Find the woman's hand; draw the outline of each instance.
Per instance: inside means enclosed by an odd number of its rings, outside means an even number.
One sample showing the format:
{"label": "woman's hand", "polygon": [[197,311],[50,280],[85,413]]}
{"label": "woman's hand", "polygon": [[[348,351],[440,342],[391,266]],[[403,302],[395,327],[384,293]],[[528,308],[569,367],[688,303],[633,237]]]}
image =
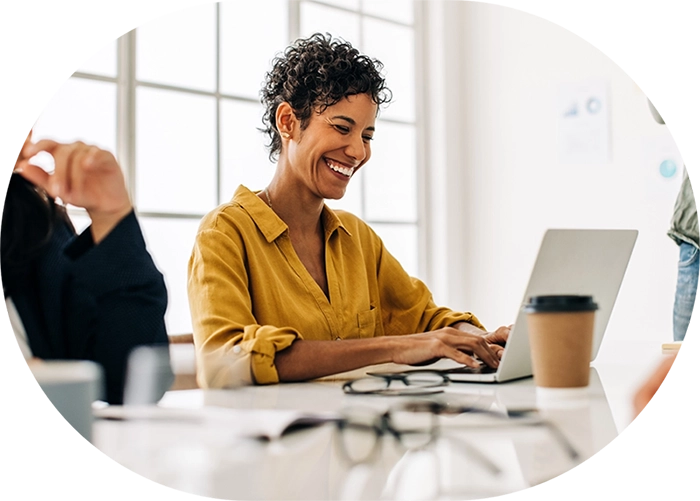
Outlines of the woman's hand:
{"label": "woman's hand", "polygon": [[511,325],[498,327],[497,329],[491,332],[485,334],[484,336],[490,344],[497,345],[501,347],[505,347],[507,341],[510,334],[512,327],[512,323]]}
{"label": "woman's hand", "polygon": [[506,326],[501,326],[491,332],[486,332],[467,322],[459,322],[453,326],[457,328],[461,331],[483,336],[497,355],[499,359],[501,358],[513,324]]}
{"label": "woman's hand", "polygon": [[[50,140],[42,140],[33,144],[28,139],[21,152],[14,170],[36,186],[43,188],[52,198],[60,198],[63,202],[86,209],[92,221],[91,230],[95,243],[99,243],[132,209],[122,171],[113,155],[109,152],[81,142],[65,144]],[[55,170],[49,174],[41,168],[29,163],[29,159],[41,151],[47,152],[53,156],[55,163]]]}
{"label": "woman's hand", "polygon": [[[442,358],[449,358],[459,363],[472,367],[479,367],[479,363],[472,355],[476,356],[489,366],[494,368],[498,367],[500,359],[496,344],[491,343],[508,336],[504,331],[498,330],[488,334],[476,329],[482,334],[467,332],[455,327],[446,327],[438,330],[424,333],[392,337],[392,340],[395,344],[392,353],[392,362],[402,364],[417,365],[430,360]],[[492,335],[492,342],[487,338]],[[498,347],[502,351],[503,347]]]}

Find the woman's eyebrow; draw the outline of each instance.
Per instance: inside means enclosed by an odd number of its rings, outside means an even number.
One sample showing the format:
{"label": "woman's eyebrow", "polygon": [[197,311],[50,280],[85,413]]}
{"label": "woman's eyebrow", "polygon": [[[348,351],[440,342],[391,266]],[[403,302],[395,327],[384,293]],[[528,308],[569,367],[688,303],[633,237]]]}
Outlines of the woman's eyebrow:
{"label": "woman's eyebrow", "polygon": [[[331,118],[336,119],[343,120],[354,126],[356,125],[356,121],[352,118],[347,116],[341,115],[336,115]],[[369,126],[364,130],[375,131],[375,127],[373,126]]]}

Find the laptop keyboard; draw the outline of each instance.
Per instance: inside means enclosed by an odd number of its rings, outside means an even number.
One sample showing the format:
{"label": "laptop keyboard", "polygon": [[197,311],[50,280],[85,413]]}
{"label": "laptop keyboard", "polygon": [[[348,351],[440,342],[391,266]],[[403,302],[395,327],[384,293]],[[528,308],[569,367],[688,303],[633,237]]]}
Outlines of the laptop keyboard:
{"label": "laptop keyboard", "polygon": [[475,368],[467,366],[450,369],[444,371],[444,373],[449,374],[489,374],[496,373],[497,369],[488,366],[482,363],[479,367]]}

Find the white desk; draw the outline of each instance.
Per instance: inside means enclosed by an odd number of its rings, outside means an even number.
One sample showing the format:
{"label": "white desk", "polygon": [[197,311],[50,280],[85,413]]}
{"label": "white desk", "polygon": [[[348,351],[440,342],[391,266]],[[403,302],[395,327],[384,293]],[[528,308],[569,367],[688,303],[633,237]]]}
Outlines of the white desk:
{"label": "white desk", "polygon": [[[556,424],[581,455],[577,462],[571,459],[561,445],[546,428],[518,426],[485,427],[452,420],[443,427],[446,437],[424,450],[406,452],[397,447],[393,437],[387,436],[382,440],[378,455],[372,463],[352,467],[345,462],[339,452],[335,428],[331,425],[297,433],[267,444],[241,437],[237,420],[250,418],[252,410],[294,410],[312,412],[340,411],[346,407],[367,406],[382,411],[406,397],[389,397],[345,395],[340,380],[239,388],[232,390],[196,390],[169,392],[160,404],[161,410],[183,412],[195,417],[210,411],[218,413],[216,419],[204,420],[184,418],[140,419],[119,421],[98,419],[94,426],[94,444],[113,459],[136,472],[159,483],[194,494],[231,499],[458,499],[479,498],[516,491],[547,480],[568,470],[597,452],[613,439],[618,433],[605,389],[595,369],[591,369],[591,380],[588,397],[567,408],[539,410],[540,415]],[[441,394],[432,398],[499,411],[538,407],[532,378],[502,384],[453,383]],[[481,452],[502,470],[498,475],[491,472],[475,457],[474,450]],[[466,448],[450,438],[454,435],[468,444]]]}

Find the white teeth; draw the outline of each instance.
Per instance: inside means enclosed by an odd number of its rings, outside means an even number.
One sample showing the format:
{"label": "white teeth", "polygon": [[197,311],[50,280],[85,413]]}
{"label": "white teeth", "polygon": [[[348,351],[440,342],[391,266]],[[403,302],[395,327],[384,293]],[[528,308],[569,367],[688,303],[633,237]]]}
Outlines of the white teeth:
{"label": "white teeth", "polygon": [[345,167],[332,163],[328,160],[326,160],[326,164],[328,165],[330,169],[340,173],[348,177],[352,176],[353,172],[354,172],[354,168],[350,167]]}

